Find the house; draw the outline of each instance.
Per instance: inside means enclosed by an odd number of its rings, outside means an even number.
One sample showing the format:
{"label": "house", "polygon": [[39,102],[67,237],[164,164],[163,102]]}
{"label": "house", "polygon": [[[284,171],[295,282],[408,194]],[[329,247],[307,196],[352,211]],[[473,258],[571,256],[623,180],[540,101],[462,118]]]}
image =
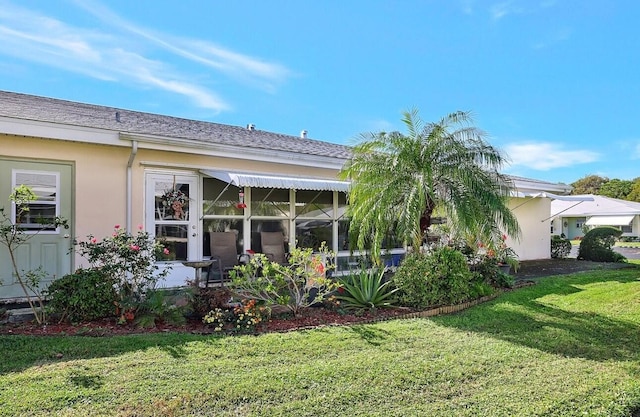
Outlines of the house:
{"label": "house", "polygon": [[566,238],[573,239],[584,236],[586,228],[598,226],[611,226],[621,228],[623,236],[634,237],[640,236],[640,203],[596,195],[586,195],[572,196],[578,198],[582,197],[583,201],[566,201],[554,200],[551,205],[551,214],[552,218],[551,233],[558,235],[564,234]]}
{"label": "house", "polygon": [[[44,230],[19,250],[19,267],[24,270],[43,265],[49,279],[62,276],[83,264],[83,259],[69,252],[74,238],[84,239],[90,234],[99,238],[111,235],[116,224],[135,232],[139,225],[169,246],[173,270],[164,285],[177,286],[194,277],[195,271],[181,262],[207,259],[211,252],[211,233],[225,231],[235,233],[238,253],[250,250],[261,251],[263,233],[280,232],[284,242],[296,242],[299,246],[316,247],[324,240],[338,255],[338,268],[347,268],[350,254],[347,247],[348,220],[344,216],[348,183],[336,179],[336,174],[351,155],[349,147],[307,138],[304,130],[299,137],[263,131],[252,124],[239,127],[8,92],[0,92],[0,195],[4,202],[14,186],[25,183],[32,186],[41,198],[32,205],[35,212],[45,216],[60,215],[70,220],[70,229]],[[551,193],[566,194],[571,189],[565,185],[514,177],[515,190],[511,205],[521,224],[524,239],[511,243],[522,260],[549,258],[549,220]],[[0,300],[20,296],[20,291],[12,276],[6,251],[0,251]]]}

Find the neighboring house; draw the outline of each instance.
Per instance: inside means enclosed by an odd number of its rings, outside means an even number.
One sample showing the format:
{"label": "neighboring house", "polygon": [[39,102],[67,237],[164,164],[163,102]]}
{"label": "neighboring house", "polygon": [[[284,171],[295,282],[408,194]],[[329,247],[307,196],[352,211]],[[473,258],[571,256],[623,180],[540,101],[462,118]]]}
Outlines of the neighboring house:
{"label": "neighboring house", "polygon": [[600,226],[611,226],[620,228],[625,236],[640,237],[640,203],[623,200],[597,195],[586,195],[572,196],[578,198],[583,198],[592,200],[579,202],[573,201],[553,201],[551,205],[551,213],[552,219],[551,234],[560,235],[564,234],[566,238],[571,239],[582,237],[585,233],[585,228]]}
{"label": "neighboring house", "polygon": [[[0,91],[0,206],[9,207],[8,196],[14,186],[24,183],[35,188],[41,199],[33,204],[33,212],[48,216],[58,215],[69,219],[70,229],[44,231],[19,250],[20,269],[43,266],[50,280],[61,276],[84,264],[83,259],[69,252],[74,238],[84,239],[90,234],[99,238],[110,235],[116,223],[134,232],[140,225],[166,243],[174,267],[164,285],[177,286],[194,277],[195,271],[180,261],[207,259],[211,254],[210,232],[229,231],[235,233],[238,254],[248,250],[262,251],[262,232],[281,232],[283,241],[316,248],[324,240],[338,255],[338,268],[347,268],[349,257],[347,242],[348,221],[344,216],[349,183],[336,180],[337,173],[351,155],[350,147],[306,138],[304,130],[300,137],[261,131],[251,124],[239,127]],[[569,186],[514,177],[515,190],[511,205],[521,224],[523,234],[521,242],[510,242],[522,259],[549,258],[549,216],[552,193],[565,194],[571,190]],[[0,299],[19,297],[20,291],[12,275],[6,250],[0,250]],[[174,207],[175,199],[167,198],[169,190],[182,197],[181,203]]]}

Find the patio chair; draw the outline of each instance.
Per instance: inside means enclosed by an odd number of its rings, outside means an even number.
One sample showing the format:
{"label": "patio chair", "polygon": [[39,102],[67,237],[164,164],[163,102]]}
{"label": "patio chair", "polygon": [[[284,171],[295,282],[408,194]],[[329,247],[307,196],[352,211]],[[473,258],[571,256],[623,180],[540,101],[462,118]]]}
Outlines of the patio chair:
{"label": "patio chair", "polygon": [[270,261],[285,264],[287,261],[286,256],[284,234],[281,232],[260,232],[261,238],[261,245],[262,251]]}
{"label": "patio chair", "polygon": [[214,260],[208,272],[206,285],[214,284],[218,283],[222,284],[230,279],[229,272],[237,265],[239,265],[240,257],[238,253],[236,244],[237,232],[232,231],[230,232],[209,232],[210,238],[211,259]]}

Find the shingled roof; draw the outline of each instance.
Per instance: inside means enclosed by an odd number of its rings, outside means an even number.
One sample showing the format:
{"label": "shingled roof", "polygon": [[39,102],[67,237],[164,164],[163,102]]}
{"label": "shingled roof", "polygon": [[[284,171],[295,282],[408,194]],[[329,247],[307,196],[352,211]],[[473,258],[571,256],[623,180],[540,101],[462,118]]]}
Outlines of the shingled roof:
{"label": "shingled roof", "polygon": [[0,91],[0,116],[4,116],[19,119],[109,130],[127,134],[146,135],[189,140],[209,144],[218,144],[280,151],[342,159],[348,159],[351,155],[351,149],[343,145],[254,129],[195,120],[89,104],[4,91]]}

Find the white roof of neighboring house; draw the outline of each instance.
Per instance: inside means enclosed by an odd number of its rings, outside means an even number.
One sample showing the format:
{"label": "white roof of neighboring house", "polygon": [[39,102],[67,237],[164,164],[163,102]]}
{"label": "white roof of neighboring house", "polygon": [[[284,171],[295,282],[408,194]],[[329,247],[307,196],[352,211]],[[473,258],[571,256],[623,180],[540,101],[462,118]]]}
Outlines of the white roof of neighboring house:
{"label": "white roof of neighboring house", "polygon": [[[554,200],[551,203],[551,213],[552,217],[577,217],[606,216],[610,217],[609,221],[614,221],[614,223],[601,223],[603,224],[614,225],[616,221],[621,221],[612,217],[621,217],[634,216],[640,214],[640,203],[623,200],[597,195],[586,195],[574,196],[577,197],[592,198],[592,201],[581,201],[583,202]],[[601,219],[605,221],[608,219]]]}

